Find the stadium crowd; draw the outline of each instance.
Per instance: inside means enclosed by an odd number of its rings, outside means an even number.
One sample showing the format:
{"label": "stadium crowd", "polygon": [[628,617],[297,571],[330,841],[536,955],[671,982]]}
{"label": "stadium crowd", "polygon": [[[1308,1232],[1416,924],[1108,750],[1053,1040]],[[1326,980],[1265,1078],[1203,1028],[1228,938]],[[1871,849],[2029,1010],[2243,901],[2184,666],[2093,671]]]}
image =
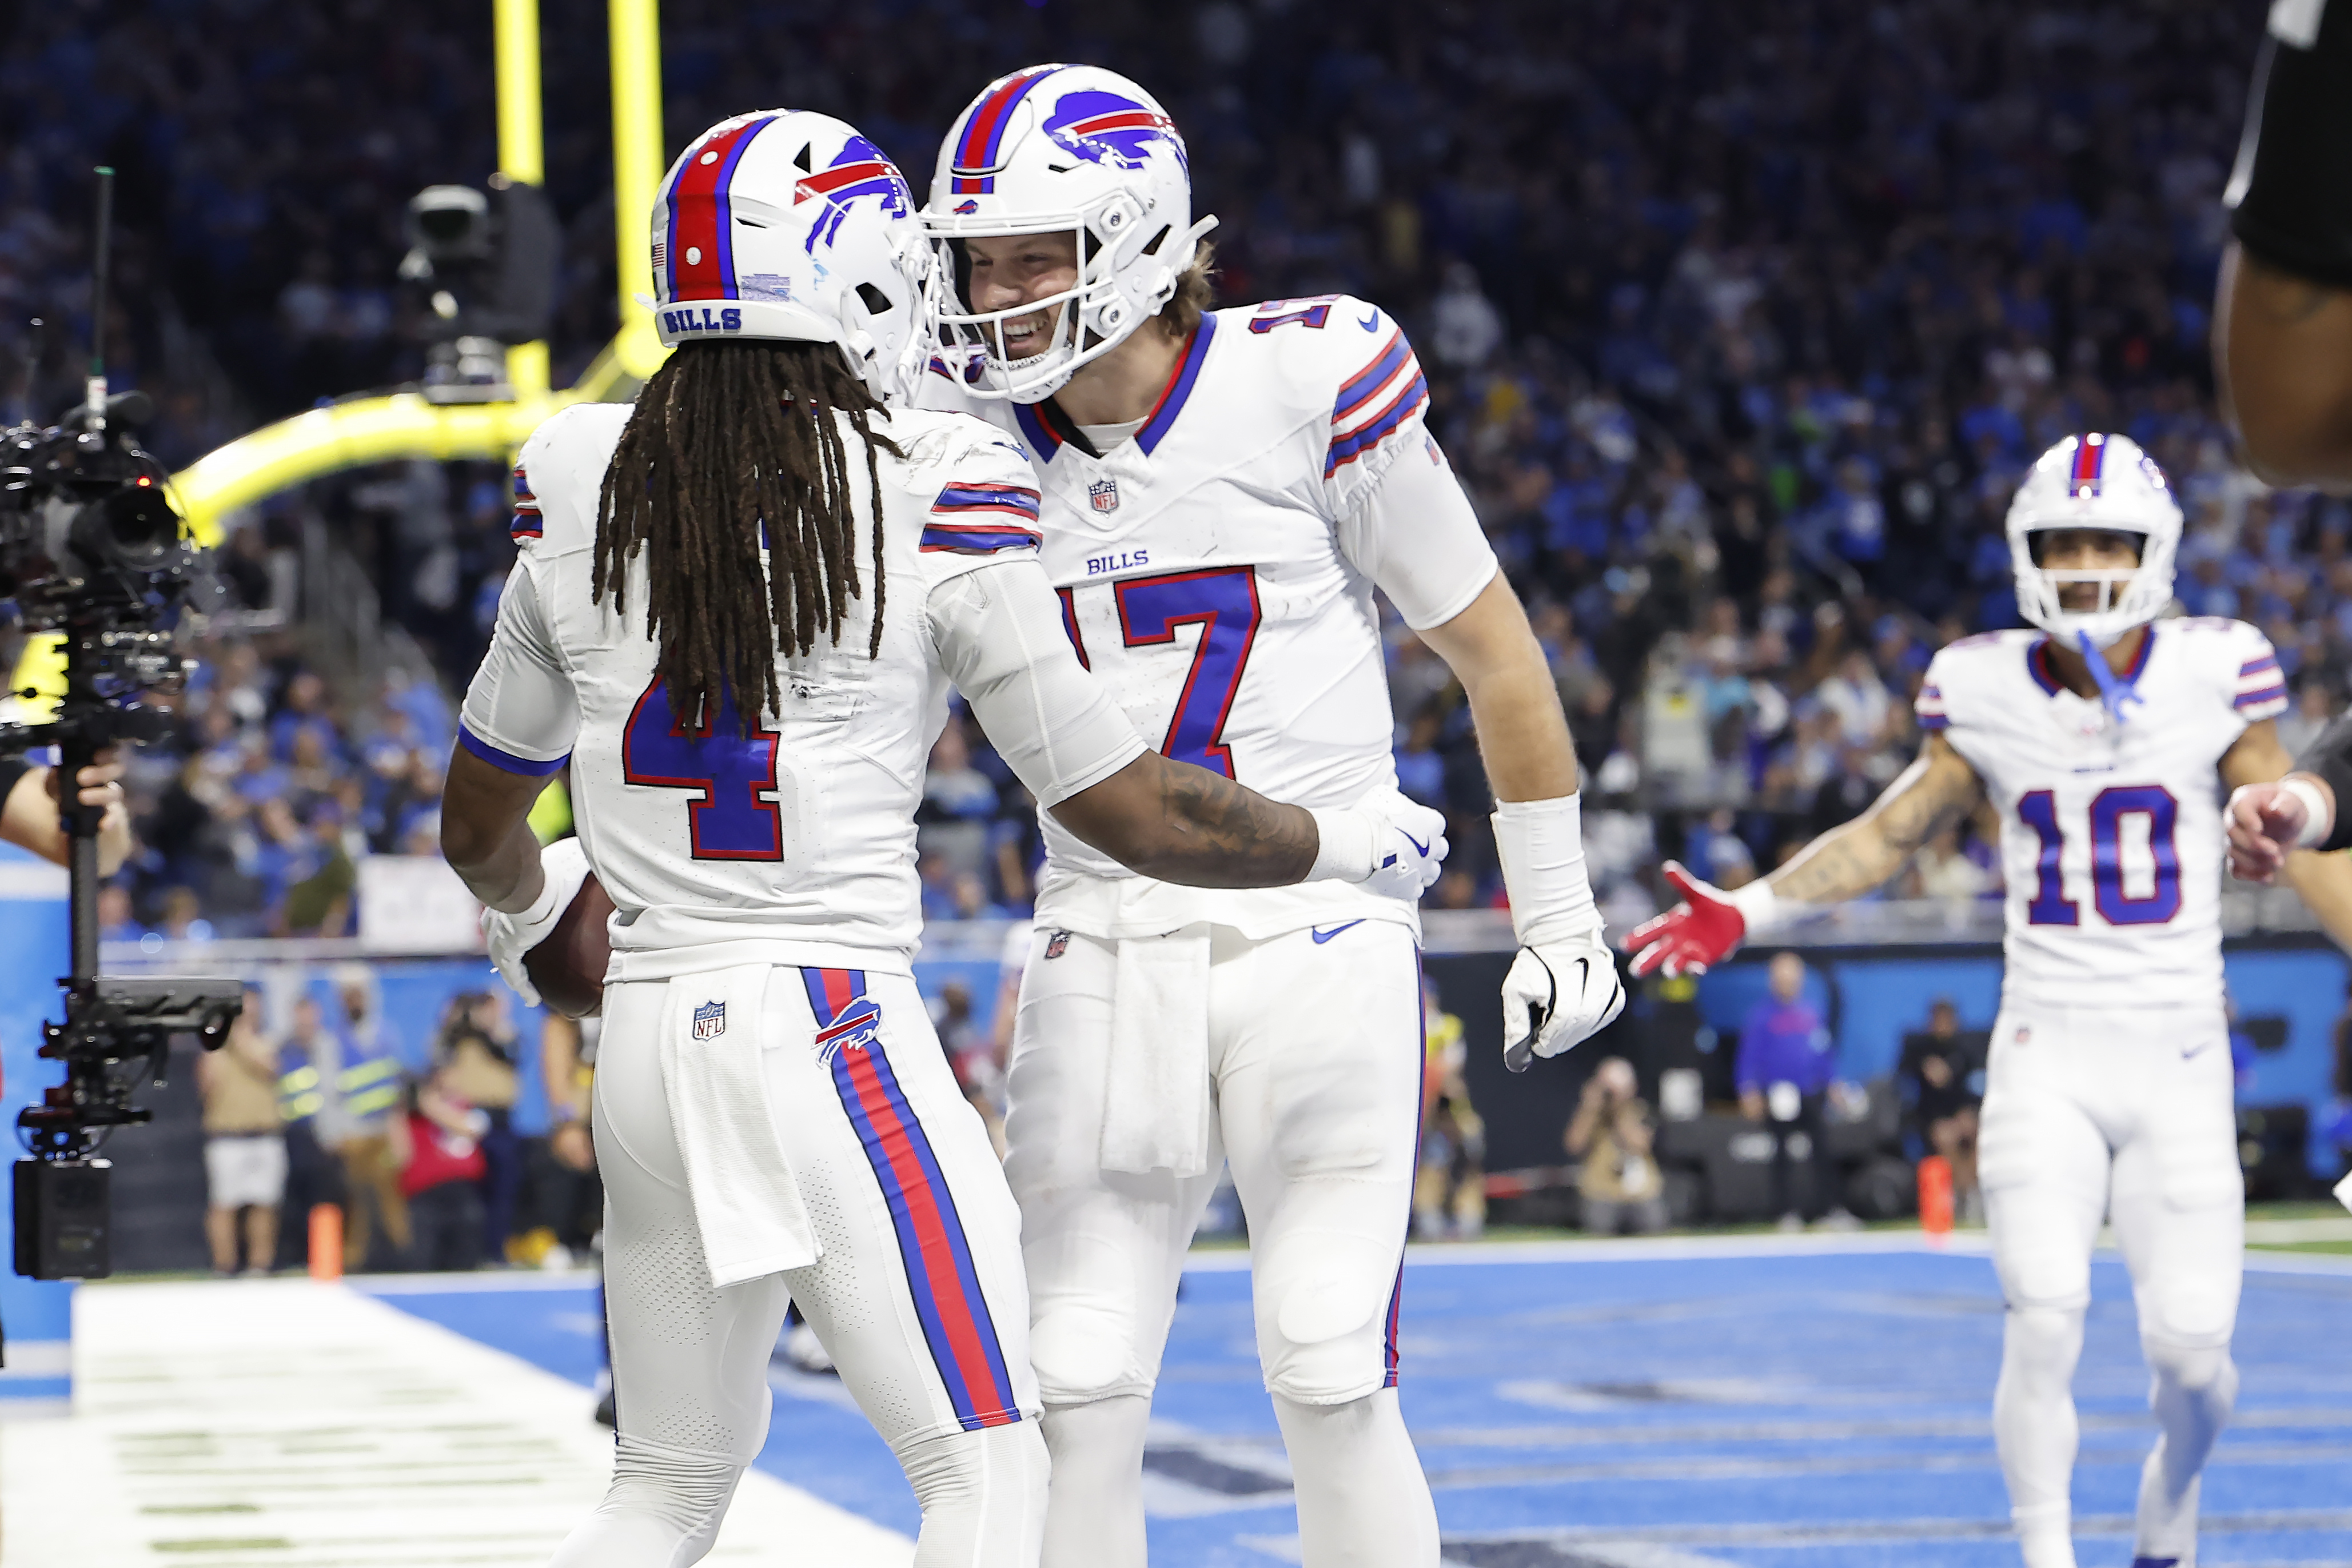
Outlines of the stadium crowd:
{"label": "stadium crowd", "polygon": [[[1096,59],[1152,85],[1187,133],[1202,209],[1220,213],[1221,294],[1234,301],[1349,290],[1381,301],[1409,322],[1433,384],[1432,424],[1461,471],[1549,653],[1591,784],[1593,866],[1614,925],[1649,912],[1664,852],[1730,883],[1864,806],[1916,745],[1908,700],[1937,646],[2016,620],[2001,517],[2024,463],[2059,434],[2088,427],[2126,431],[2170,473],[2190,519],[2179,586],[2186,612],[2244,617],[2269,632],[2302,704],[2284,724],[2294,745],[2335,706],[2352,663],[2352,511],[2247,479],[2216,413],[2204,339],[2224,223],[2219,199],[2263,7],[2168,0],[2107,14],[1999,0],[1879,5],[1499,2],[1454,6],[1214,0],[1182,16],[1131,3],[977,9],[905,0],[849,9],[672,1],[663,21],[670,138],[754,104],[794,103],[853,119],[926,185],[939,131],[986,77],[1037,58]],[[25,318],[53,321],[34,372],[10,380],[16,413],[64,407],[89,307],[82,274],[89,164],[122,170],[121,255],[111,311],[122,374],[160,394],[155,449],[179,463],[257,421],[418,370],[394,277],[402,202],[428,180],[481,181],[493,159],[488,16],[470,0],[285,13],[220,0],[149,0],[95,36],[72,10],[26,15],[0,64],[0,342],[34,354]],[[432,757],[447,740],[446,704],[423,689],[327,691],[288,649],[224,648],[194,700],[186,755],[147,783],[148,850],[135,873],[137,918],[173,925],[166,905],[229,929],[327,930],[339,856],[430,843]],[[480,649],[507,559],[500,476],[483,465],[409,465],[330,482],[279,504],[336,522],[454,685]],[[567,227],[554,351],[559,380],[583,366],[614,324],[602,18],[546,26],[549,185]],[[922,870],[930,915],[1019,912],[1038,849],[1031,804],[978,733],[958,725],[940,741],[928,785]],[[1464,907],[1499,897],[1469,714],[1444,665],[1398,626],[1390,640],[1404,788],[1450,812],[1456,859],[1433,899]],[[1948,834],[1910,874],[1907,892],[1967,900],[1994,891],[1989,828]],[[258,559],[278,517],[249,518],[232,550]]]}

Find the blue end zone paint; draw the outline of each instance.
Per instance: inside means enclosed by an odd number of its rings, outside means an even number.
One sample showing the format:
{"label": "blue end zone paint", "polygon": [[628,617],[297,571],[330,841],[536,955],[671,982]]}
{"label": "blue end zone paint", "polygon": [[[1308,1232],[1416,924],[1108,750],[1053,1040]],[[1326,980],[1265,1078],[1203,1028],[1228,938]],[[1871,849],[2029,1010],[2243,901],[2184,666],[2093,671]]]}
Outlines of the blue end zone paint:
{"label": "blue end zone paint", "polygon": [[[1891,1563],[2011,1568],[2017,1561],[1988,1421],[2000,1340],[2000,1306],[1989,1262],[1979,1256],[1899,1253],[1413,1262],[1406,1270],[1402,1403],[1435,1492],[1449,1562],[1481,1568],[1636,1563],[1647,1553],[1779,1568],[1870,1568]],[[2202,1564],[2352,1563],[2352,1270],[2249,1273],[2235,1348],[2244,1380],[2236,1425],[2222,1437],[2205,1480]],[[1188,1275],[1160,1387],[1150,1461],[1151,1554],[1158,1568],[1265,1568],[1295,1557],[1296,1526],[1272,1414],[1255,1369],[1246,1274],[1218,1269]],[[2126,1280],[2118,1262],[2102,1258],[2076,1393],[2084,1430],[2074,1492],[2084,1568],[2123,1568],[2140,1463],[2153,1437]],[[914,1532],[914,1505],[887,1450],[832,1383],[783,1375],[761,1469],[895,1529]],[[579,1288],[387,1293],[384,1300],[587,1385],[596,1364],[593,1290]]]}

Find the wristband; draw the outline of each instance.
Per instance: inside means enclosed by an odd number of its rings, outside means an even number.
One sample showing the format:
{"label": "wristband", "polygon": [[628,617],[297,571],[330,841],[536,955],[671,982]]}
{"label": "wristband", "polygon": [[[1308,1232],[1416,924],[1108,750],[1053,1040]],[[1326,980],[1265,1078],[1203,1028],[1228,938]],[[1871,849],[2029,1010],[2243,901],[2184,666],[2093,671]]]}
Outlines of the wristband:
{"label": "wristband", "polygon": [[1317,858],[1303,881],[1337,880],[1356,883],[1366,881],[1375,869],[1371,864],[1375,835],[1372,822],[1365,812],[1355,809],[1309,809],[1319,834]]}
{"label": "wristband", "polygon": [[2334,814],[2330,802],[2311,778],[2291,774],[2281,782],[2281,792],[2293,795],[2305,805],[2306,818],[2293,848],[2314,849],[2325,842],[2332,833]]}
{"label": "wristband", "polygon": [[1727,901],[1742,915],[1745,940],[1759,940],[1766,937],[1795,918],[1796,907],[1783,902],[1766,878],[1759,877],[1726,894]]}
{"label": "wristband", "polygon": [[[2352,717],[2340,716],[2334,720],[2297,759],[2294,770],[2326,784],[2340,808],[2352,801]],[[2333,813],[2333,830],[2326,840],[2310,847],[2328,852],[2352,847],[2352,810],[2339,809]]]}
{"label": "wristband", "polygon": [[543,874],[543,885],[541,893],[526,909],[505,915],[517,937],[530,936],[530,940],[524,942],[520,951],[528,951],[545,936],[562,913],[562,906],[557,904],[558,892],[556,879]]}
{"label": "wristband", "polygon": [[1517,941],[1524,946],[1544,941],[1598,936],[1603,926],[1589,881],[1580,831],[1580,797],[1572,795],[1542,801],[1498,802],[1491,820]]}

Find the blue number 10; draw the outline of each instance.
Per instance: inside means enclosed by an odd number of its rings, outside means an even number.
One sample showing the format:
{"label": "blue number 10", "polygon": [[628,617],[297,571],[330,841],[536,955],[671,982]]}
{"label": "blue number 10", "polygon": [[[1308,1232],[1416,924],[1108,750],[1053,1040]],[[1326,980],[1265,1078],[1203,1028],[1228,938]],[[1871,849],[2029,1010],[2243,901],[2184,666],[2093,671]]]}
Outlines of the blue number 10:
{"label": "blue number 10", "polygon": [[[2092,877],[2095,905],[2105,921],[2111,925],[2165,924],[2178,915],[2182,901],[2177,839],[2178,801],[2163,786],[2111,786],[2094,798],[2087,813],[2092,848]],[[2039,841],[2034,893],[2026,908],[2030,925],[2077,925],[2080,922],[2080,905],[2064,896],[2061,859],[2064,841],[2053,791],[2044,789],[2021,795],[2016,807],[2021,822],[2034,831]],[[2146,895],[2135,897],[2126,891],[2122,862],[2123,822],[2135,815],[2147,818],[2149,848],[2154,865],[2153,887]]]}

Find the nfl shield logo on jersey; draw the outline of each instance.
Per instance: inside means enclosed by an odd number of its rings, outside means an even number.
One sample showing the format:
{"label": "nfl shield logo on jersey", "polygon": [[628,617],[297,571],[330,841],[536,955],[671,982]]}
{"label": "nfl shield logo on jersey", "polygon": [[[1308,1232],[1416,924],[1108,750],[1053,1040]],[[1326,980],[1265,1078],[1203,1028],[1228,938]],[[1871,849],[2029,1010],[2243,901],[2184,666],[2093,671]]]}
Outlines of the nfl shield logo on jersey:
{"label": "nfl shield logo on jersey", "polygon": [[1045,959],[1050,961],[1061,957],[1067,948],[1071,934],[1066,930],[1056,930],[1050,936],[1043,956]]}
{"label": "nfl shield logo on jersey", "polygon": [[1108,478],[1093,482],[1089,486],[1089,497],[1093,509],[1098,513],[1106,514],[1117,511],[1120,503],[1116,481]]}
{"label": "nfl shield logo on jersey", "polygon": [[694,1038],[698,1040],[708,1040],[715,1039],[724,1033],[726,1026],[726,1003],[715,1000],[696,1006],[692,1019]]}

